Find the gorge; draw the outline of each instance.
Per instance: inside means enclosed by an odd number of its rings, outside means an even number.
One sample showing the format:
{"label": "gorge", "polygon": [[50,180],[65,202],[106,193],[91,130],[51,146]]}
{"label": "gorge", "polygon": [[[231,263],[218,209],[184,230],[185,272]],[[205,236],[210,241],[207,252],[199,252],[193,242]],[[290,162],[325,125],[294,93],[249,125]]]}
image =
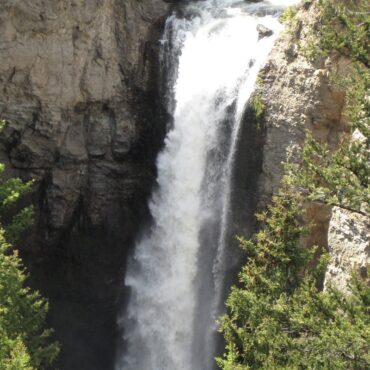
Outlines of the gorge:
{"label": "gorge", "polygon": [[[282,27],[277,19],[283,9],[283,2],[241,3],[237,1],[220,0],[191,3],[183,7],[180,19],[176,14],[168,18],[162,44],[163,73],[170,71],[175,75],[164,78],[172,85],[166,87],[174,96],[169,98],[169,110],[174,122],[165,140],[165,147],[157,159],[158,176],[157,187],[148,204],[154,221],[143,234],[128,262],[125,284],[130,292],[127,313],[123,313],[122,327],[127,348],[121,356],[123,362],[116,369],[214,369],[216,321],[222,310],[226,290],[224,274],[237,266],[237,253],[230,259],[228,224],[236,222],[230,216],[230,198],[235,186],[232,180],[234,160],[238,150],[240,129],[244,107],[253,91],[259,70],[265,63],[269,52]],[[262,36],[257,30],[263,26],[272,33]]]}
{"label": "gorge", "polygon": [[[225,309],[224,302],[244,259],[235,235],[251,236],[256,229],[255,212],[264,208],[279,188],[283,172],[282,162],[298,153],[308,129],[316,139],[336,149],[343,134],[349,131],[345,113],[346,94],[339,85],[330,83],[329,71],[344,73],[349,58],[336,54],[309,59],[302,52],[312,30],[320,27],[318,0],[306,1],[288,15],[295,18],[290,25],[283,25],[278,19],[286,8],[298,4],[299,0],[198,0],[90,0],[30,1],[2,0],[0,6],[0,118],[7,123],[0,136],[0,162],[6,165],[6,176],[35,181],[32,190],[21,199],[19,206],[34,204],[35,222],[17,246],[30,275],[28,283],[50,301],[48,326],[53,327],[62,349],[54,368],[73,370],[208,370],[216,368],[214,357],[224,352],[224,344],[217,330],[216,320]],[[305,242],[322,246],[330,251],[332,260],[325,279],[345,286],[353,267],[365,269],[369,262],[369,225],[365,217],[341,208],[314,203],[307,207],[309,219],[315,226]]]}

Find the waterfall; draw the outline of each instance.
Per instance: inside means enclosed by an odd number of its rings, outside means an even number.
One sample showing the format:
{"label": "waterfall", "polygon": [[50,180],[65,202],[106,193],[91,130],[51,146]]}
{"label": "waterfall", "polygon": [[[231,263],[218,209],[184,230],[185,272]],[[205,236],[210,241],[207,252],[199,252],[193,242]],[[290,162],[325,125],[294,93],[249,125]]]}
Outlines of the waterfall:
{"label": "waterfall", "polygon": [[[166,138],[164,148],[157,158],[157,185],[148,204],[154,222],[145,230],[128,262],[125,284],[130,290],[128,305],[119,322],[123,329],[125,346],[117,362],[117,370],[208,370],[214,368],[215,342],[215,321],[220,312],[224,273],[224,251],[227,246],[225,235],[229,221],[230,195],[232,191],[232,170],[243,109],[253,90],[259,70],[264,64],[276,38],[282,27],[277,16],[284,6],[294,4],[296,0],[274,0],[255,3],[237,0],[206,0],[186,3],[182,8],[181,16],[173,15],[168,18],[162,42],[162,60],[167,72],[173,74],[166,77],[169,99],[168,108],[174,119]],[[274,32],[270,37],[259,37],[258,28],[259,23]]]}

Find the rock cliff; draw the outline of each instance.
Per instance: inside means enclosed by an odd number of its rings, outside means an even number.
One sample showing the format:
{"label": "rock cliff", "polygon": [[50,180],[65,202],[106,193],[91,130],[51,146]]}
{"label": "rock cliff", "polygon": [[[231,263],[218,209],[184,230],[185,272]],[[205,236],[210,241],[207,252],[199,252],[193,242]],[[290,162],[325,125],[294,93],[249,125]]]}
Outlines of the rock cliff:
{"label": "rock cliff", "polygon": [[[326,58],[322,57],[310,62],[303,53],[310,31],[319,23],[317,2],[313,2],[302,9],[280,37],[271,54],[268,62],[261,75],[261,83],[257,90],[261,95],[266,108],[263,125],[263,145],[259,154],[263,159],[259,169],[257,199],[260,208],[264,206],[278,189],[283,172],[282,162],[286,161],[288,157],[295,160],[302,144],[307,130],[311,132],[315,139],[328,145],[332,149],[336,149],[342,136],[348,134],[348,124],[343,114],[345,106],[345,92],[342,87],[330,81],[330,72],[334,71],[339,75],[344,75],[348,59],[334,53]],[[302,244],[318,245],[328,250],[330,259],[325,279],[325,286],[331,285],[345,291],[352,270],[356,270],[365,274],[370,262],[369,222],[364,215],[347,210],[316,203],[305,204],[306,212],[306,222],[313,225],[310,233]]]}
{"label": "rock cliff", "polygon": [[168,5],[160,0],[67,0],[55,1],[33,0],[28,1],[2,0],[0,7],[0,117],[9,122],[1,137],[1,161],[6,163],[10,174],[26,179],[35,178],[34,193],[29,197],[36,206],[37,223],[31,236],[27,236],[22,253],[32,277],[32,284],[51,300],[50,321],[63,348],[58,366],[65,369],[108,369],[113,367],[116,299],[123,276],[124,258],[138,226],[138,220],[143,220],[147,214],[146,199],[155,176],[155,155],[162,142],[165,129],[161,102],[158,98],[158,43]]}
{"label": "rock cliff", "polygon": [[[123,278],[125,256],[141,223],[148,215],[146,200],[155,179],[155,157],[161,145],[165,131],[166,114],[159,92],[158,40],[170,5],[160,0],[64,0],[56,1],[34,0],[2,0],[0,7],[0,116],[9,122],[1,135],[0,161],[7,164],[9,175],[35,179],[34,192],[23,202],[35,204],[37,221],[33,231],[23,243],[22,255],[31,273],[31,284],[39,289],[51,302],[50,321],[63,348],[58,367],[70,370],[113,369],[117,299]],[[266,106],[263,129],[243,127],[245,143],[240,145],[236,173],[241,174],[239,187],[250,192],[244,201],[235,191],[235,204],[251,204],[247,217],[252,222],[255,207],[266,203],[278,187],[283,172],[281,163],[302,144],[306,129],[310,129],[316,138],[328,143],[334,148],[347,125],[342,116],[345,100],[344,92],[329,83],[328,68],[340,68],[345,61],[340,58],[322,59],[310,62],[299,52],[298,43],[305,40],[306,32],[316,20],[314,6],[298,15],[297,23],[280,37],[261,76],[264,81],[259,88]],[[328,270],[329,278],[342,286],[351,267],[364,264],[369,252],[362,220],[355,220],[354,216],[340,210],[311,205],[308,213],[316,224],[310,240],[329,248],[332,254],[332,263]],[[246,110],[245,122],[249,121],[251,112]],[[245,213],[241,212],[240,223],[245,223]]]}
{"label": "rock cliff", "polygon": [[339,137],[343,134],[346,124],[342,118],[345,101],[345,91],[330,83],[329,78],[328,68],[338,68],[343,62],[340,57],[334,61],[321,58],[313,62],[307,60],[300,48],[305,42],[307,34],[317,21],[317,9],[314,5],[308,10],[301,11],[295,18],[294,24],[288,25],[275,46],[267,64],[261,75],[263,82],[261,90],[266,107],[265,118],[265,142],[263,152],[264,156],[262,174],[259,181],[262,194],[262,201],[265,195],[269,196],[274,193],[279,185],[283,170],[281,163],[289,156],[294,158],[305,137],[306,130],[310,130],[316,139],[328,143],[333,148],[337,145]]}

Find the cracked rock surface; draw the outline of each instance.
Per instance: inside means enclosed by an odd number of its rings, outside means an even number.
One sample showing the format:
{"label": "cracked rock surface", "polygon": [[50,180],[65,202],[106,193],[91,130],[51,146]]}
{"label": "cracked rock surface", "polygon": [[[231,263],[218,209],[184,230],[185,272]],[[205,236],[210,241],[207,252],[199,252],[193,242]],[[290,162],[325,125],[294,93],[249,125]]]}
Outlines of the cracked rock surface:
{"label": "cracked rock surface", "polygon": [[353,272],[366,275],[367,268],[370,264],[370,228],[368,218],[364,215],[339,208],[340,207],[333,207],[332,214],[329,225],[328,238],[328,245],[331,258],[327,270],[325,277],[325,287],[331,286],[342,291],[348,291],[348,283]]}
{"label": "cracked rock surface", "polygon": [[50,321],[62,346],[58,368],[74,370],[113,369],[116,322],[115,315],[119,288],[122,284],[125,255],[133,239],[139,224],[147,215],[146,200],[155,176],[155,157],[163,139],[165,128],[158,88],[158,42],[169,5],[159,0],[62,0],[56,1],[34,0],[25,1],[2,0],[0,7],[0,116],[9,123],[1,135],[0,160],[7,165],[8,174],[36,180],[34,191],[29,197],[36,207],[37,221],[32,234],[23,244],[22,254],[32,277],[31,284],[42,292],[51,302]]}
{"label": "cracked rock surface", "polygon": [[[305,137],[305,130],[311,131],[314,138],[335,150],[338,146],[343,135],[348,134],[348,125],[343,115],[345,104],[345,91],[330,82],[330,70],[340,74],[345,73],[348,60],[340,55],[332,55],[327,58],[318,58],[311,62],[302,54],[308,34],[317,20],[318,12],[316,2],[306,11],[300,11],[296,18],[295,25],[283,32],[277,42],[261,75],[262,83],[258,88],[266,107],[264,122],[264,142],[260,154],[263,158],[258,180],[258,193],[257,198],[262,208],[278,190],[283,172],[283,162],[290,158],[295,160]],[[304,204],[306,212],[306,221],[313,224],[310,234],[302,241],[302,245],[317,245],[328,250],[330,255],[330,261],[325,279],[325,287],[330,285],[347,292],[347,283],[353,270],[365,275],[370,262],[369,231],[369,223],[365,216],[336,207],[331,207],[316,203]],[[354,139],[362,140],[364,139],[355,132]]]}

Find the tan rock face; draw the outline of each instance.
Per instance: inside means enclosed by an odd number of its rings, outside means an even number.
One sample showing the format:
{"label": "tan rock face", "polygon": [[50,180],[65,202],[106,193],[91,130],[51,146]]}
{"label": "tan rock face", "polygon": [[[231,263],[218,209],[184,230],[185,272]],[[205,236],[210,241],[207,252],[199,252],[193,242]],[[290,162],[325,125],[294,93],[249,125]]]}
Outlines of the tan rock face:
{"label": "tan rock face", "polygon": [[[343,91],[329,82],[328,71],[325,66],[325,60],[318,60],[313,63],[308,61],[300,50],[298,45],[303,45],[307,36],[307,30],[311,28],[317,17],[317,10],[315,6],[311,6],[310,10],[298,14],[297,25],[291,29],[284,31],[273,50],[262,75],[263,83],[261,88],[266,106],[266,113],[265,117],[266,133],[265,142],[263,150],[263,163],[262,174],[259,179],[262,203],[274,193],[279,186],[283,171],[282,162],[292,155],[294,160],[298,147],[303,143],[306,130],[311,130],[314,137],[335,147],[345,127],[342,117],[345,95]],[[340,59],[331,62],[334,69],[341,63]]]}
{"label": "tan rock face", "polygon": [[[25,243],[23,254],[32,274],[32,284],[40,289],[51,301],[50,321],[63,348],[58,369],[100,370],[113,368],[117,295],[121,286],[125,253],[137,230],[138,222],[147,215],[146,200],[155,176],[154,158],[164,136],[164,110],[158,97],[158,40],[168,7],[162,0],[27,0],[0,0],[0,116],[10,123],[1,135],[0,160],[7,164],[11,175],[37,179],[32,199],[36,205],[37,221],[34,232]],[[312,65],[301,55],[297,47],[298,40],[304,40],[306,27],[314,18],[315,7],[302,17],[293,33],[284,33],[274,49],[264,72],[263,95],[266,106],[266,127],[262,130],[247,127],[248,113],[242,137],[244,146],[238,154],[236,174],[240,179],[240,188],[247,189],[249,195],[243,198],[235,191],[235,202],[240,209],[240,224],[253,223],[255,203],[265,204],[278,188],[283,171],[281,162],[303,142],[305,129],[311,129],[316,137],[334,146],[345,126],[341,116],[344,103],[344,93],[330,86],[325,68],[340,65],[340,60],[321,60]],[[329,226],[329,245],[334,256],[326,278],[343,284],[353,263],[362,266],[366,249],[361,221],[352,223],[352,215],[334,212]],[[324,242],[328,232],[328,215],[313,206],[309,214],[319,225],[310,240]],[[348,242],[351,247],[349,251],[344,247]],[[243,214],[248,204],[248,215]]]}
{"label": "tan rock face", "polygon": [[366,216],[336,207],[334,207],[332,213],[329,225],[328,238],[328,247],[331,258],[325,277],[325,288],[331,286],[344,291],[348,291],[348,282],[353,271],[362,274],[366,273],[366,269],[370,264],[370,227],[368,218]]}
{"label": "tan rock face", "polygon": [[302,239],[301,244],[307,247],[318,246],[324,249],[328,249],[328,232],[329,224],[331,216],[331,207],[323,204],[315,202],[311,203],[307,203],[303,205],[304,209],[304,223],[311,225],[309,234]]}
{"label": "tan rock face", "polygon": [[[299,13],[296,27],[283,33],[273,50],[262,75],[263,83],[260,87],[266,107],[265,122],[265,142],[261,151],[263,158],[261,173],[259,177],[259,203],[262,208],[279,187],[283,171],[282,163],[290,156],[295,160],[299,148],[303,142],[306,130],[310,130],[315,138],[335,149],[338,144],[338,140],[347,130],[346,123],[342,116],[345,102],[345,92],[329,82],[329,74],[330,68],[342,73],[348,63],[344,58],[335,56],[310,62],[305,58],[299,48],[304,47],[308,31],[316,21],[318,12],[315,3],[308,11]],[[327,271],[325,285],[331,284],[346,291],[346,286],[352,268],[362,270],[369,265],[369,223],[364,216],[336,208],[331,212],[330,208],[321,204],[306,204],[306,221],[314,225],[310,234],[302,241],[303,245],[318,245],[329,250],[331,261]]]}
{"label": "tan rock face", "polygon": [[9,122],[0,139],[0,160],[7,164],[10,175],[18,175],[25,179],[34,178],[36,182],[33,198],[37,213],[37,223],[34,234],[25,241],[23,255],[32,272],[33,284],[51,299],[51,322],[63,347],[59,367],[67,369],[111,369],[114,356],[115,304],[122,279],[125,254],[137,229],[139,221],[147,215],[146,200],[155,176],[155,155],[163,139],[165,121],[158,92],[158,42],[169,5],[160,0],[61,0],[55,1],[33,0],[28,1],[2,0],[0,8],[0,117]]}

